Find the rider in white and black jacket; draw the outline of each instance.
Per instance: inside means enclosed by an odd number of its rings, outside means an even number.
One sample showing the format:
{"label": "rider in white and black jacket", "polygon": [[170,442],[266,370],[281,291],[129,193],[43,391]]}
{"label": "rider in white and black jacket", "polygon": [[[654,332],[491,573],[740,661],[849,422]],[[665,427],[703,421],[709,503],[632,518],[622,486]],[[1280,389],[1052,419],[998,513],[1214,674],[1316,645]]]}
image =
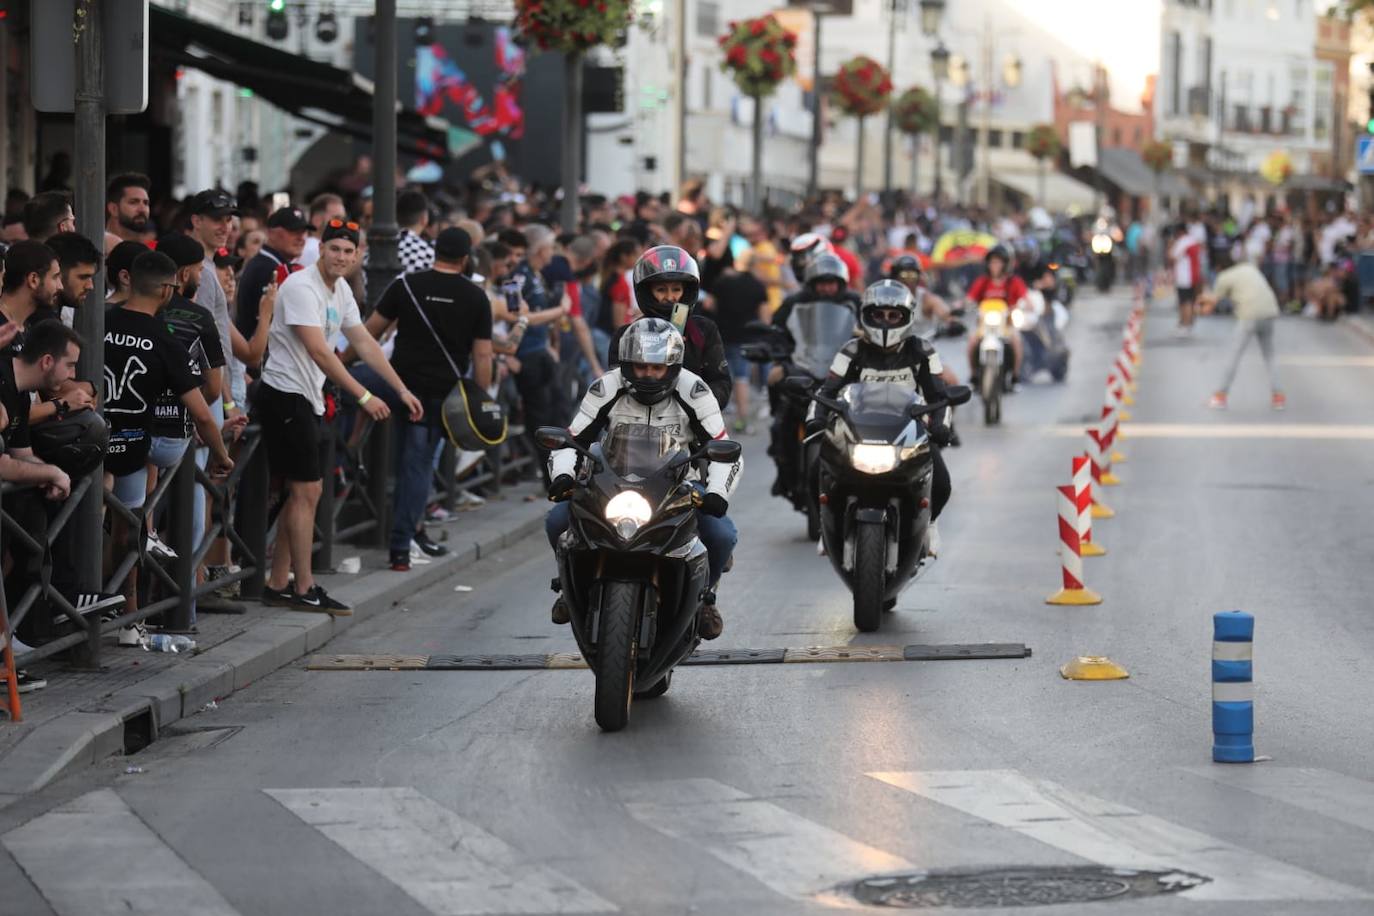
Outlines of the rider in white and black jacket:
{"label": "rider in white and black jacket", "polygon": [[[716,396],[699,376],[682,368],[684,346],[682,335],[667,320],[645,317],[629,324],[619,341],[619,365],[592,384],[568,430],[586,448],[619,425],[646,425],[667,430],[687,441],[693,450],[714,439],[728,438]],[[725,515],[742,469],[742,458],[731,464],[708,463],[704,478],[691,468],[688,479],[699,482],[704,490],[698,517],[698,534],[709,555],[710,586],[714,590],[738,538],[734,524]],[[554,450],[549,457],[550,498],[562,499],[576,484],[579,454],[572,448]],[[568,503],[560,501],[546,516],[546,532],[553,547],[570,522]],[[699,632],[704,639],[715,639],[724,627],[718,610],[713,602],[704,606]],[[554,623],[566,623],[569,617],[560,597],[553,607]]]}
{"label": "rider in white and black jacket", "polygon": [[[888,382],[906,385],[920,392],[927,403],[945,399],[946,393],[940,358],[932,344],[912,332],[915,316],[915,301],[906,286],[896,280],[880,280],[863,293],[859,325],[861,336],[849,341],[836,353],[820,393],[833,399],[845,385],[858,382]],[[938,535],[934,524],[951,495],[950,478],[939,447],[949,442],[951,408],[947,407],[928,416],[927,429],[934,445],[931,450],[933,462],[929,548],[932,555],[938,554]],[[818,407],[818,416],[824,416],[824,408]]]}

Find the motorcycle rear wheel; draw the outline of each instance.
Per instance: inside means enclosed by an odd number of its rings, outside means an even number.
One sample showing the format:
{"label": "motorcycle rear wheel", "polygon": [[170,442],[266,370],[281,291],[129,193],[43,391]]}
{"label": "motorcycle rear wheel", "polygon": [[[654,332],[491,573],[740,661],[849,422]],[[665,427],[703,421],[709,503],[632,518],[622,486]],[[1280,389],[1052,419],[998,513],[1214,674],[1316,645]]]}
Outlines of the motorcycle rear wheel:
{"label": "motorcycle rear wheel", "polygon": [[874,632],[880,628],[885,596],[886,556],[887,545],[885,528],[881,525],[872,523],[858,524],[855,536],[855,565],[853,582],[854,614],[854,625],[860,632]]}
{"label": "motorcycle rear wheel", "polygon": [[594,712],[596,722],[603,731],[612,732],[622,730],[628,724],[633,697],[636,655],[638,588],[634,583],[612,581],[605,584],[602,596],[597,654]]}

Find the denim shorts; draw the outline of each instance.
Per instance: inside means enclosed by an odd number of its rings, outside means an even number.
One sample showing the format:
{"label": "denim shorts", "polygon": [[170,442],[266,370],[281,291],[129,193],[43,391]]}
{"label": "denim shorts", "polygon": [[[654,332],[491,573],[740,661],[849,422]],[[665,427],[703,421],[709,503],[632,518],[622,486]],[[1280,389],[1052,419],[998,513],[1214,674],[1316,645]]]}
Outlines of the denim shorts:
{"label": "denim shorts", "polygon": [[751,363],[743,356],[742,345],[726,343],[723,348],[728,367],[733,381],[749,380]]}

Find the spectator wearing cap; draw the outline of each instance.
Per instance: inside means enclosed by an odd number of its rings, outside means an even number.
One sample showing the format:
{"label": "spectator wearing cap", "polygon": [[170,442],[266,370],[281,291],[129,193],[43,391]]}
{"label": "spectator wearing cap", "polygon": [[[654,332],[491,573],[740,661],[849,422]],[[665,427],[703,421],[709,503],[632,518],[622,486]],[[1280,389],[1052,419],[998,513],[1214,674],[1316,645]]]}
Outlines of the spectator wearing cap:
{"label": "spectator wearing cap", "polygon": [[[396,329],[391,365],[401,382],[422,401],[424,416],[403,422],[398,441],[397,470],[390,549],[391,569],[398,571],[410,570],[412,541],[428,554],[441,546],[428,541],[420,525],[432,482],[433,456],[443,434],[441,422],[443,401],[462,377],[470,375],[483,390],[492,386],[492,312],[484,291],[465,276],[472,250],[471,238],[464,230],[454,227],[440,231],[434,248],[435,262],[431,269],[401,275],[386,289],[364,327],[374,340]],[[352,376],[368,390],[387,391],[375,369],[365,365],[352,369]],[[391,410],[401,412],[399,397],[386,395]]]}
{"label": "spectator wearing cap", "polygon": [[[321,256],[316,265],[291,275],[281,284],[269,334],[269,347],[252,410],[260,422],[273,476],[284,480],[289,494],[280,515],[275,553],[263,600],[266,604],[334,614],[351,614],[349,607],[326,594],[312,577],[312,546],[315,514],[322,487],[323,465],[320,449],[320,419],[324,413],[323,386],[327,378],[353,399],[372,420],[383,420],[391,413],[386,401],[349,374],[330,343],[341,331],[361,359],[393,390],[413,421],[423,418],[423,405],[399,378],[375,340],[364,329],[353,292],[343,279],[354,266],[360,241],[359,228],[352,222],[330,221],[321,233]],[[294,573],[294,590],[288,584],[288,575]]]}
{"label": "spectator wearing cap", "polygon": [[[297,261],[303,250],[310,223],[304,211],[297,207],[288,206],[278,209],[269,216],[267,224],[267,237],[258,253],[247,261],[239,278],[235,308],[235,324],[240,334],[246,341],[252,340],[257,329],[260,300],[265,291],[274,284],[280,286],[288,276],[300,269]],[[238,403],[246,394],[246,384],[236,378],[231,396]]]}
{"label": "spectator wearing cap", "polygon": [[298,260],[303,267],[313,266],[319,259],[320,234],[327,223],[333,219],[344,220],[348,217],[343,198],[333,192],[326,192],[318,195],[310,201],[308,217],[311,225],[310,234],[306,239],[303,251]]}
{"label": "spectator wearing cap", "polygon": [[214,387],[216,397],[206,397],[212,412],[220,421],[243,414],[240,400],[231,393],[233,375],[242,376],[243,368],[231,361],[233,344],[228,298],[218,278],[213,259],[216,251],[226,246],[233,228],[233,221],[241,212],[233,196],[219,189],[208,189],[195,195],[191,200],[188,236],[200,245],[202,267],[193,293],[187,296],[210,313],[219,339],[219,349],[227,358],[209,372],[229,376]]}

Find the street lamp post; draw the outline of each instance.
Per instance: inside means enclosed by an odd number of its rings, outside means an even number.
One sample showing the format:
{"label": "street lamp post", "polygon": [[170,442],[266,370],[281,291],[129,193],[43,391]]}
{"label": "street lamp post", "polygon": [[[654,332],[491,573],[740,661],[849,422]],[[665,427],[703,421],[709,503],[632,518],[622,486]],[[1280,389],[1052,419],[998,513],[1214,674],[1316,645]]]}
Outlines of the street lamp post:
{"label": "street lamp post", "polygon": [[[991,115],[994,81],[994,42],[991,17],[985,18],[981,44],[982,62],[982,75],[983,115],[979,141],[980,147],[980,168],[979,201],[983,207],[991,206],[991,174],[990,151]],[[1020,61],[1013,55],[1009,55],[1003,66],[1002,83],[1008,88],[1015,88],[1020,82]]]}
{"label": "street lamp post", "polygon": [[[895,80],[896,52],[896,36],[900,22],[904,26],[908,0],[889,0],[887,5],[889,16],[888,28],[887,67],[888,72]],[[947,0],[920,0],[921,27],[924,37],[931,38],[936,35]],[[892,139],[894,116],[892,108],[889,104],[885,118],[883,140],[883,189],[886,194],[892,191]]]}
{"label": "street lamp post", "polygon": [[937,115],[936,122],[934,150],[934,182],[933,195],[936,207],[940,205],[942,190],[942,134],[943,128],[942,105],[942,84],[949,76],[950,52],[941,41],[931,53],[932,70],[934,81],[934,96]]}
{"label": "street lamp post", "polygon": [[822,137],[821,110],[821,85],[822,81],[821,64],[822,17],[832,9],[827,2],[815,2],[808,5],[813,17],[813,60],[811,108],[812,118],[812,133],[809,154],[807,195],[813,199],[818,192],[819,172],[819,149]]}

